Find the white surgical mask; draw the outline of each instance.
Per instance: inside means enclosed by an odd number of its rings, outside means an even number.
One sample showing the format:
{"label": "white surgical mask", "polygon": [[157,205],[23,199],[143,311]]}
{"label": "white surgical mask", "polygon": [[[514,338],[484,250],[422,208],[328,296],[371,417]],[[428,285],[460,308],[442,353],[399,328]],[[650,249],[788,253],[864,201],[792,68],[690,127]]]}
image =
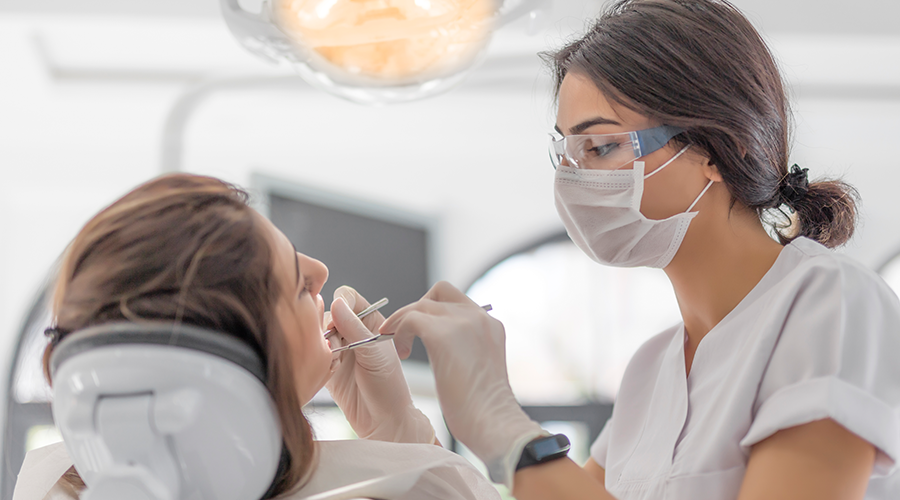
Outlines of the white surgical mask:
{"label": "white surgical mask", "polygon": [[616,170],[612,171],[579,169],[563,166],[557,168],[555,176],[555,196],[557,210],[573,242],[586,254],[598,263],[619,267],[646,267],[663,268],[668,265],[676,253],[692,220],[698,213],[691,210],[714,182],[710,180],[686,211],[662,220],[650,220],[640,212],[644,181],[670,164],[687,150],[687,146],[652,173],[644,175],[645,165],[643,161],[635,161],[631,170]]}

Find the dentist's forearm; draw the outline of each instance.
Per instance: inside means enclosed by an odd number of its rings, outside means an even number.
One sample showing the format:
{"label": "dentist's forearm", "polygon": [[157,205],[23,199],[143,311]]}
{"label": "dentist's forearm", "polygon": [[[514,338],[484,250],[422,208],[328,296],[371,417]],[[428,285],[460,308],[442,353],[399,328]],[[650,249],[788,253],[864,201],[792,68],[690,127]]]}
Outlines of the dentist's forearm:
{"label": "dentist's forearm", "polygon": [[577,499],[604,500],[616,500],[613,496],[606,491],[604,485],[599,482],[587,472],[567,457],[538,465],[527,467],[517,471],[514,477],[513,496],[519,500],[542,500],[550,498],[557,500],[573,500]]}

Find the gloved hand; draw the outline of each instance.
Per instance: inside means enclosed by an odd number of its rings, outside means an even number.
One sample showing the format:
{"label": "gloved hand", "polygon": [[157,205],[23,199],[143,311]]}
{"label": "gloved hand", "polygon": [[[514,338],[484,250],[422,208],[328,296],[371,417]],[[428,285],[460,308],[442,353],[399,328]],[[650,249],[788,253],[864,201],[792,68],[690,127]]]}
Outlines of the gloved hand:
{"label": "gloved hand", "polygon": [[381,325],[381,333],[395,335],[394,342],[401,357],[409,357],[414,336],[420,337],[426,347],[436,380],[438,394],[444,417],[453,435],[473,451],[487,465],[492,481],[504,484],[511,489],[516,466],[525,445],[535,438],[549,434],[527,416],[516,400],[509,384],[506,363],[504,326],[449,283],[439,282],[419,301],[398,310]]}
{"label": "gloved hand", "polygon": [[[414,406],[397,353],[390,340],[341,352],[334,368],[334,373],[325,386],[359,437],[367,439],[396,442],[432,444],[436,441],[434,429],[427,417]],[[361,320],[355,315],[370,304],[351,287],[340,287],[335,292],[329,318],[326,312],[326,324],[333,324],[337,331],[330,339],[333,348],[370,337],[385,320],[378,311]]]}

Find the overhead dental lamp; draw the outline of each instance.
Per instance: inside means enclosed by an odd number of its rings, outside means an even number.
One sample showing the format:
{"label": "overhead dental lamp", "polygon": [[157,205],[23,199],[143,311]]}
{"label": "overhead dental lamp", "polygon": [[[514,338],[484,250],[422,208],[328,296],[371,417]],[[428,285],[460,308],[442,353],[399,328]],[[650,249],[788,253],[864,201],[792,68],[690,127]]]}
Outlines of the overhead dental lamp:
{"label": "overhead dental lamp", "polygon": [[443,92],[460,83],[466,75],[484,56],[492,34],[498,27],[529,13],[534,17],[537,12],[547,7],[552,0],[263,0],[260,11],[245,10],[238,0],[220,0],[226,24],[241,44],[253,53],[270,61],[295,67],[304,80],[316,87],[358,103],[383,104],[416,100]]}

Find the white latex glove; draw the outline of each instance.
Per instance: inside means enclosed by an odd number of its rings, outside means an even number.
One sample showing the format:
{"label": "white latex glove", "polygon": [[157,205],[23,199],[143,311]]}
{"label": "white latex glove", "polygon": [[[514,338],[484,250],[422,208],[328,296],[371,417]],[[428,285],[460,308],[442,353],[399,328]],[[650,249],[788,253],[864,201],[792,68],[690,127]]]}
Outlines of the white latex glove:
{"label": "white latex glove", "polygon": [[[434,444],[435,432],[428,418],[414,406],[398,355],[390,340],[342,352],[335,364],[335,371],[325,386],[359,437],[367,439],[396,442]],[[369,306],[368,302],[351,287],[340,287],[335,292],[329,318],[326,312],[326,324],[333,324],[338,331],[329,338],[334,348],[370,337],[384,321],[384,317],[378,312],[368,315],[362,322],[355,314]]]}
{"label": "white latex glove", "polygon": [[426,347],[436,380],[438,394],[444,417],[453,435],[467,446],[487,465],[491,479],[495,482],[504,484],[511,489],[516,466],[525,445],[532,440],[548,433],[526,415],[516,400],[509,384],[506,363],[504,326],[449,283],[439,281],[422,299],[395,312],[380,328],[381,333],[395,334],[394,342],[401,357],[409,357],[414,336],[420,337]]}

